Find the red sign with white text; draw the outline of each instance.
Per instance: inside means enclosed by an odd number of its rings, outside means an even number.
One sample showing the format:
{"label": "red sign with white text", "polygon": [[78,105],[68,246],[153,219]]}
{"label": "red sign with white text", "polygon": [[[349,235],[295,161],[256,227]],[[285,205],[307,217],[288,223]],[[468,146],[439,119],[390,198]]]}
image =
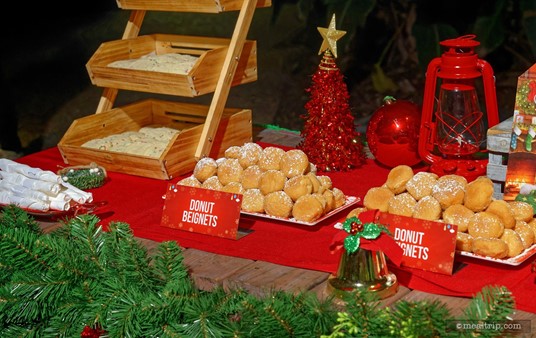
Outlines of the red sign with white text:
{"label": "red sign with white text", "polygon": [[394,239],[403,250],[403,257],[401,265],[405,266],[439,273],[451,275],[453,270],[456,242],[457,226],[450,224],[385,213],[378,212],[376,218],[376,222],[388,228]]}
{"label": "red sign with white text", "polygon": [[238,226],[242,200],[242,195],[200,188],[191,187],[173,184],[169,184],[165,196],[161,225],[166,227],[231,239],[237,239]]}

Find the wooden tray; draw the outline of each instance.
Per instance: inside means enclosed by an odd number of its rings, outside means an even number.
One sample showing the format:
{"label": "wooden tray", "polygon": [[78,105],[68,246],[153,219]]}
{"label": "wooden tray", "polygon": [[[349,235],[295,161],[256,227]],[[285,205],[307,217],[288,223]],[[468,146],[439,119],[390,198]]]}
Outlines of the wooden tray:
{"label": "wooden tray", "polygon": [[[191,172],[197,162],[194,155],[198,145],[209,106],[175,102],[153,99],[147,99],[129,105],[117,108],[101,113],[76,119],[71,125],[58,144],[59,149],[65,162],[71,165],[82,165],[94,162],[109,171],[166,180]],[[84,143],[90,140],[129,131],[137,131],[144,126],[163,126],[177,129],[182,131],[173,138],[160,158],[156,158],[82,147]],[[210,157],[217,158],[223,156],[226,149],[234,145],[241,145],[252,140],[252,117],[251,110],[243,109],[226,108],[224,112],[211,148]]]}
{"label": "wooden tray", "polygon": [[[122,9],[139,10],[171,11],[184,12],[214,13],[218,13],[226,11],[233,11],[240,10],[243,1],[239,0],[116,0],[118,7]],[[271,7],[271,0],[258,0],[257,7]]]}
{"label": "wooden tray", "polygon": [[[87,63],[86,67],[92,83],[96,86],[188,97],[194,97],[213,92],[216,86],[225,57],[229,47],[230,39],[223,38],[201,37],[166,34],[152,34],[134,38],[117,40],[102,43]],[[137,59],[151,53],[158,55],[170,53],[177,53],[191,55],[199,58],[188,74],[176,74],[161,72],[109,67],[108,65],[115,61]],[[240,84],[249,83],[257,80],[256,42],[246,40],[231,85],[235,86]]]}

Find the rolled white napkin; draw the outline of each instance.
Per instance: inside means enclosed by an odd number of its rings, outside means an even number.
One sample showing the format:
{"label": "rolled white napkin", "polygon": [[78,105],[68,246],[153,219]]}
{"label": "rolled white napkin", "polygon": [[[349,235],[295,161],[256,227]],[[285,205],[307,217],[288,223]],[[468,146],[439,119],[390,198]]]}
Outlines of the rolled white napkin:
{"label": "rolled white napkin", "polygon": [[47,194],[57,195],[60,191],[60,185],[57,183],[48,181],[44,181],[37,179],[30,178],[19,173],[0,171],[0,177],[1,177],[11,183],[21,185],[25,187],[43,192]]}
{"label": "rolled white napkin", "polygon": [[52,172],[35,168],[6,159],[0,159],[0,203],[5,205],[14,204],[22,208],[45,212],[51,210],[68,211],[74,202],[83,204],[94,201],[92,193],[84,191],[62,180],[61,176],[57,175]]}
{"label": "rolled white napkin", "polygon": [[72,197],[66,194],[65,191],[61,191],[55,196],[48,196],[48,199],[49,201],[55,199],[53,200],[58,200],[71,201],[72,199]]}
{"label": "rolled white napkin", "polygon": [[30,189],[24,186],[15,184],[3,179],[0,182],[0,190],[9,192],[15,195],[22,197],[27,197],[32,199],[39,200],[46,202],[49,200],[50,196],[40,191]]}
{"label": "rolled white napkin", "polygon": [[64,199],[51,199],[49,202],[49,206],[51,210],[67,211],[69,210],[71,206],[69,201],[65,201]]}
{"label": "rolled white napkin", "polygon": [[42,201],[34,200],[29,198],[17,196],[12,194],[7,191],[0,191],[0,203],[7,205],[15,205],[22,208],[40,211],[44,212],[49,211],[50,207],[48,203]]}
{"label": "rolled white napkin", "polygon": [[51,171],[48,171],[22,164],[6,158],[0,158],[0,170],[10,173],[18,173],[30,178],[48,182],[59,183],[61,182],[61,177]]}
{"label": "rolled white napkin", "polygon": [[75,201],[78,203],[82,204],[86,203],[94,201],[93,200],[93,198],[92,193],[84,191],[78,188],[67,182],[63,181],[62,181],[61,185],[66,189],[62,191],[69,196]]}

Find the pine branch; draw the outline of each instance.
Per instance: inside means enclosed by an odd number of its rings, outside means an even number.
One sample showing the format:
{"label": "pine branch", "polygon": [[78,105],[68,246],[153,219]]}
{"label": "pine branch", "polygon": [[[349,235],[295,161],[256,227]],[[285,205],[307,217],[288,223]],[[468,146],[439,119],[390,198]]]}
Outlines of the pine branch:
{"label": "pine branch", "polygon": [[[162,242],[153,258],[149,257],[146,250],[134,237],[128,225],[124,223],[111,224],[109,231],[103,231],[96,216],[84,215],[69,220],[53,233],[44,234],[33,227],[31,219],[16,210],[9,210],[0,224],[2,264],[14,264],[15,270],[2,269],[2,278],[0,285],[0,330],[5,337],[78,337],[87,328],[97,327],[111,337],[373,337],[443,336],[447,320],[452,320],[444,305],[438,302],[399,302],[391,308],[380,308],[376,294],[360,290],[347,294],[345,312],[337,313],[330,298],[321,301],[312,293],[293,294],[275,289],[260,298],[240,289],[226,290],[218,288],[210,292],[197,290],[183,262],[182,250],[176,242]],[[498,321],[506,319],[513,311],[514,303],[508,289],[496,287],[483,289],[474,299],[466,311],[467,319],[473,321]],[[501,332],[479,331],[481,337],[490,337]]]}
{"label": "pine branch", "polygon": [[[474,296],[472,300],[464,312],[464,321],[475,324],[480,323],[497,323],[501,321],[506,321],[513,313],[515,309],[515,302],[510,291],[506,287],[498,286],[485,286],[478,294]],[[478,326],[478,328],[467,333],[467,336],[492,337],[502,336],[502,332],[494,328],[487,328],[484,326]]]}
{"label": "pine branch", "polygon": [[46,269],[50,267],[41,255],[40,247],[36,245],[40,235],[27,228],[13,227],[0,227],[1,234],[0,249],[1,254],[0,259],[0,265],[2,268],[0,274],[0,281],[4,282],[8,281],[13,273],[21,269],[29,269],[33,270],[40,269]]}
{"label": "pine branch", "polygon": [[390,333],[397,333],[402,337],[441,337],[445,336],[446,321],[451,317],[450,313],[446,306],[438,301],[429,302],[425,301],[411,302],[405,301],[401,301],[396,304],[391,313],[390,328]]}
{"label": "pine branch", "polygon": [[[358,289],[355,291],[344,295],[344,299],[346,306],[346,311],[338,313],[337,325],[334,328],[333,334],[327,337],[346,337],[347,333],[351,337],[356,336],[365,337],[384,336],[388,336],[389,322],[385,310],[379,309],[379,297],[374,293]],[[339,335],[344,332],[345,334]]]}
{"label": "pine branch", "polygon": [[3,207],[1,216],[0,217],[0,228],[4,227],[13,228],[18,228],[27,229],[34,233],[39,234],[43,233],[38,224],[33,217],[29,216],[27,212],[26,212],[20,208],[13,205]]}
{"label": "pine branch", "polygon": [[3,208],[0,218],[0,252],[3,252],[0,256],[0,285],[7,281],[14,272],[22,268],[42,269],[47,268],[45,260],[41,256],[41,250],[38,244],[36,244],[37,240],[42,233],[40,228],[36,221],[20,208],[13,206],[7,206]]}
{"label": "pine branch", "polygon": [[183,264],[182,248],[174,241],[166,241],[168,242],[163,242],[159,245],[157,254],[154,258],[154,264],[156,272],[160,279],[166,282],[185,279],[189,277],[187,270]]}
{"label": "pine branch", "polygon": [[122,277],[124,284],[136,283],[140,289],[144,290],[154,288],[162,283],[156,276],[149,265],[151,260],[148,256],[146,248],[139,243],[135,238],[128,224],[120,222],[115,222],[110,224],[109,232],[114,240],[107,241],[106,250],[108,255],[113,255],[113,263],[107,267],[116,271],[112,273]]}
{"label": "pine branch", "polygon": [[85,260],[97,269],[103,271],[106,267],[106,262],[102,260],[106,258],[102,255],[104,246],[106,240],[106,236],[103,232],[102,227],[97,226],[99,220],[95,215],[89,214],[84,215],[72,219],[66,226],[70,231],[69,236],[71,241],[79,243],[80,247],[78,248]]}

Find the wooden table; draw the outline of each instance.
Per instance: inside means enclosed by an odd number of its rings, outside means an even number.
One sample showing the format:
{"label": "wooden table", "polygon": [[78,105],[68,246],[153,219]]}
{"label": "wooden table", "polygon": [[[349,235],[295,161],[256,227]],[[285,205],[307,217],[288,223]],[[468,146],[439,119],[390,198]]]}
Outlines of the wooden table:
{"label": "wooden table", "polygon": [[[314,293],[322,300],[330,294],[326,287],[330,273],[302,269],[279,265],[267,262],[221,255],[210,253],[195,249],[189,248],[183,250],[184,263],[189,269],[193,279],[199,289],[210,291],[219,286],[227,289],[239,287],[244,289],[255,295],[263,295],[272,289],[283,290],[296,293],[305,291]],[[389,306],[400,300],[413,301],[427,300],[431,301],[438,300],[447,306],[455,317],[460,316],[471,300],[464,298],[436,295],[409,289],[403,286],[399,286],[399,290],[395,295],[381,301],[384,306]],[[299,136],[294,133],[285,131],[270,132],[265,129],[257,133],[256,141],[278,144],[289,146],[295,146],[299,140]],[[536,336],[536,314],[517,310],[512,319],[517,320],[531,320],[531,333],[527,337]],[[138,238],[150,253],[158,246],[159,242],[142,238]],[[57,223],[49,222],[40,222],[42,229],[46,232],[52,231],[61,225]]]}

